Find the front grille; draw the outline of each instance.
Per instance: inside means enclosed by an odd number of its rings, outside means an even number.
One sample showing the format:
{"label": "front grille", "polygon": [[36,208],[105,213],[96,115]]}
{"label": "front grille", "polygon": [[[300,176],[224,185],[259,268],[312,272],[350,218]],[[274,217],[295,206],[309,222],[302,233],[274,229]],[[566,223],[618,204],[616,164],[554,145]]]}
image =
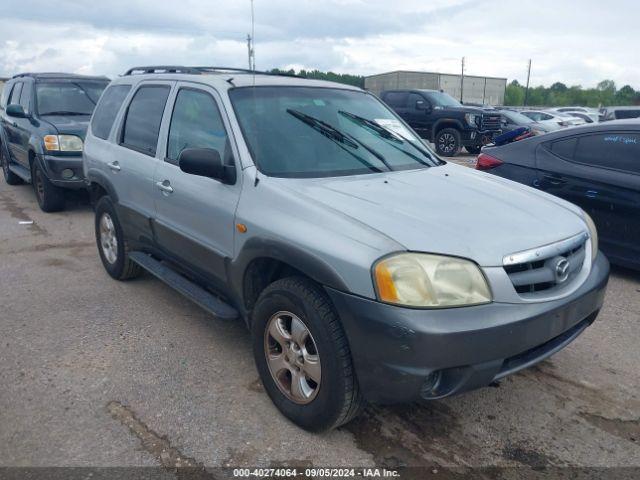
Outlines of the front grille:
{"label": "front grille", "polygon": [[485,112],[482,116],[481,128],[484,130],[497,131],[501,129],[501,116],[498,114],[486,114]]}
{"label": "front grille", "polygon": [[517,293],[523,296],[532,296],[543,292],[547,294],[564,287],[572,282],[583,268],[586,252],[587,234],[582,234],[558,243],[507,256],[504,260],[504,269],[508,275]]}

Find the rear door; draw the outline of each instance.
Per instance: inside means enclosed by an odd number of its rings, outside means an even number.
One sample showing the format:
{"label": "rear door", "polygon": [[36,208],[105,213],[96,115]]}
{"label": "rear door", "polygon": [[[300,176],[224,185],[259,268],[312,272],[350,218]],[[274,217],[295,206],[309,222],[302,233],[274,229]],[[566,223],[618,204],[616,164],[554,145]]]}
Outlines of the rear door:
{"label": "rear door", "polygon": [[[225,184],[216,179],[184,173],[178,166],[179,154],[186,148],[204,148],[217,150],[226,165],[235,165],[238,157],[233,140],[229,135],[230,129],[228,119],[218,93],[211,87],[179,81],[174,97],[166,142],[163,161],[159,162],[154,181],[154,194],[156,201],[156,217],[154,227],[158,244],[167,254],[188,265],[190,269],[201,275],[224,291],[226,281],[225,260],[233,256],[235,224],[234,220],[241,189],[241,175],[237,176],[236,184]],[[239,163],[236,167],[239,172]]]}
{"label": "rear door", "polygon": [[158,162],[157,157],[161,155],[158,150],[158,140],[163,118],[171,90],[175,82],[167,81],[145,81],[137,85],[125,110],[117,136],[117,153],[109,157],[107,168],[118,197],[119,217],[131,237],[142,243],[151,243],[153,239],[151,224],[155,211],[154,173]]}
{"label": "rear door", "polygon": [[598,228],[602,248],[609,256],[617,258],[640,258],[640,135],[636,132],[612,131],[567,137],[540,148],[537,157],[540,187],[548,192],[566,199],[580,206],[591,215]]}

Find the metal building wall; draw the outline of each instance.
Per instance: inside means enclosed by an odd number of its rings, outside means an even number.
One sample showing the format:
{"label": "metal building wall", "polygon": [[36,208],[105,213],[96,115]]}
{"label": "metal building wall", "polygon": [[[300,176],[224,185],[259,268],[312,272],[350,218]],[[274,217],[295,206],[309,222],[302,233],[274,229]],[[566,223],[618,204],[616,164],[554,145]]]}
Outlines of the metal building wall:
{"label": "metal building wall", "polygon": [[[453,74],[443,74],[428,72],[397,71],[365,77],[365,88],[378,95],[384,90],[391,89],[429,89],[442,90],[459,100],[461,92],[461,76]],[[506,85],[506,79],[476,76],[464,76],[463,103],[474,103],[494,105],[502,105],[504,101],[504,96]]]}

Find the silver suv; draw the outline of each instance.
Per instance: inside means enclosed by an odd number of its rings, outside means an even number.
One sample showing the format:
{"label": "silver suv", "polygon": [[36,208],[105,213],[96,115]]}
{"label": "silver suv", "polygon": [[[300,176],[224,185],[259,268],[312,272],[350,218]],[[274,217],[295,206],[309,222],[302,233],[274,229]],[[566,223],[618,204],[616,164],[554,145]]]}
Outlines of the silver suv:
{"label": "silver suv", "polygon": [[111,83],[99,101],[85,140],[84,170],[95,206],[95,229],[99,255],[109,275],[122,281],[147,270],[221,319],[243,319],[251,331],[256,365],[267,393],[282,413],[303,428],[316,431],[336,427],[354,418],[365,400],[383,403],[436,399],[481,387],[546,358],[571,342],[593,322],[602,305],[610,264],[598,250],[596,229],[586,213],[570,203],[512,182],[440,160],[394,112],[368,92],[345,85],[221,68],[146,67],[133,69]]}

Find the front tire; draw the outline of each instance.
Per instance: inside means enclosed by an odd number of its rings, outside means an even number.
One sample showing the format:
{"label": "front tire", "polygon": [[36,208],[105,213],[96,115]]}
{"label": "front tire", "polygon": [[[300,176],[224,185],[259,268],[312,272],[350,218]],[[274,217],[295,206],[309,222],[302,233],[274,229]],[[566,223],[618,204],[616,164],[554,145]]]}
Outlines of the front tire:
{"label": "front tire", "polygon": [[476,146],[466,146],[465,148],[469,154],[473,154],[475,155],[480,153],[482,148],[481,144]]}
{"label": "front tire", "polygon": [[42,211],[49,213],[63,210],[65,205],[65,199],[64,190],[52,184],[36,160],[34,160],[32,166],[32,184],[38,204]]}
{"label": "front tire", "polygon": [[22,183],[22,179],[14,173],[9,169],[9,158],[5,155],[4,149],[2,145],[0,145],[0,160],[2,167],[3,174],[5,181],[8,185],[18,185]]}
{"label": "front tire", "polygon": [[304,277],[287,277],[271,284],[261,294],[254,308],[251,326],[255,361],[264,387],[273,402],[282,414],[299,426],[310,431],[322,431],[334,428],[346,423],[356,416],[363,403],[355,373],[348,344],[338,316],[328,297],[316,284]]}
{"label": "front tire", "polygon": [[442,156],[451,157],[456,155],[460,152],[461,146],[461,136],[459,131],[453,128],[444,128],[437,133],[435,139],[435,145],[437,153]]}
{"label": "front tire", "polygon": [[117,216],[115,208],[111,199],[107,196],[103,196],[97,201],[95,209],[95,232],[97,245],[102,264],[109,275],[116,280],[124,280],[134,278],[140,275],[142,271],[141,267],[129,259],[127,253],[127,246],[125,241],[122,227]]}

